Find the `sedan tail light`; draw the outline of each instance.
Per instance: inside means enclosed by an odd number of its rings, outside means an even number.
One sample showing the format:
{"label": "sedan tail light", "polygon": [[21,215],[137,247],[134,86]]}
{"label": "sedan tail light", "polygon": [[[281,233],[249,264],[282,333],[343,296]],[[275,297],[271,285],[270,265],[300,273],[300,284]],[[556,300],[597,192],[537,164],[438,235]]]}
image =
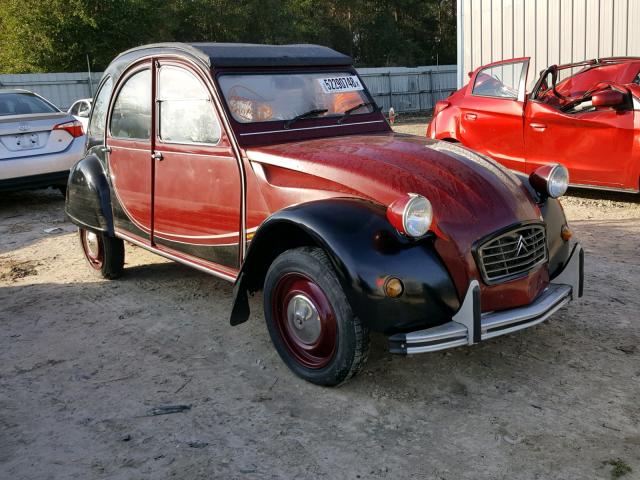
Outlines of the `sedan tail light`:
{"label": "sedan tail light", "polygon": [[64,130],[68,132],[72,137],[76,138],[84,135],[84,131],[82,125],[79,121],[72,121],[64,123],[53,126],[53,130]]}

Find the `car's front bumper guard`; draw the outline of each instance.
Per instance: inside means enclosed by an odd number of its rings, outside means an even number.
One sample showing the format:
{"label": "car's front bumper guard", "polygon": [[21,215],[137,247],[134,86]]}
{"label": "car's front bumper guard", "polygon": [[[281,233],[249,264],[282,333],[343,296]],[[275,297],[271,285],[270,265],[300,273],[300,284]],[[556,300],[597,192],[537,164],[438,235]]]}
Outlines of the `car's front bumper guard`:
{"label": "car's front bumper guard", "polygon": [[461,307],[450,322],[439,326],[417,331],[392,335],[389,339],[391,353],[408,354],[430,352],[466,345],[471,345],[487,339],[524,329],[544,321],[569,302],[582,296],[583,280],[583,248],[576,244],[568,261],[561,273],[554,278],[546,289],[529,305],[501,311],[481,313],[480,285],[476,279],[472,281],[467,291]]}

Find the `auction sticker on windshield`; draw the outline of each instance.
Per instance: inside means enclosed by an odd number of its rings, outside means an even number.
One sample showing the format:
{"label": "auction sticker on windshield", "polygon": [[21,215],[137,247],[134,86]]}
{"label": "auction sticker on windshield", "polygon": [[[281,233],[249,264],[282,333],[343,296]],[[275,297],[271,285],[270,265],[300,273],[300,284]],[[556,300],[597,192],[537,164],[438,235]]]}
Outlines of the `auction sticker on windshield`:
{"label": "auction sticker on windshield", "polygon": [[357,76],[339,76],[337,77],[331,77],[318,79],[322,88],[325,93],[347,92],[356,91],[364,90],[362,84]]}

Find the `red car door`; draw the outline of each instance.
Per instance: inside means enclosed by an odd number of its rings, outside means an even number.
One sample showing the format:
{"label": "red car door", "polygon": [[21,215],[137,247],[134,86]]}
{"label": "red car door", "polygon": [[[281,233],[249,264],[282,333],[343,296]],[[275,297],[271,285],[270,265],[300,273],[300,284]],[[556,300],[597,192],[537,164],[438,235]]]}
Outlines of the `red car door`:
{"label": "red car door", "polygon": [[151,114],[151,62],[145,62],[129,72],[117,88],[107,131],[108,160],[109,170],[115,194],[114,209],[119,210],[114,217],[116,229],[135,236],[141,241],[149,243],[151,231],[151,156],[152,146],[151,127],[152,123]]}
{"label": "red car door", "polygon": [[490,64],[479,69],[473,74],[460,108],[461,114],[460,119],[459,136],[463,144],[477,151],[490,156],[509,168],[524,171],[523,117],[526,93],[526,81],[529,58],[520,58]]}
{"label": "red car door", "polygon": [[205,263],[208,267],[232,273],[239,265],[239,236],[241,216],[240,211],[242,192],[240,170],[228,138],[221,125],[206,79],[185,64],[161,60],[157,69],[156,106],[157,128],[154,153],[154,178],[153,239],[157,248],[170,252],[179,252]]}
{"label": "red car door", "polygon": [[564,164],[569,170],[571,184],[576,184],[638,190],[637,163],[637,153],[634,149],[635,127],[634,111],[630,109],[622,110],[609,107],[588,111],[573,113],[564,113],[555,107],[539,101],[530,101],[527,106],[525,116],[525,140],[527,172],[531,172],[541,165],[556,162]]}

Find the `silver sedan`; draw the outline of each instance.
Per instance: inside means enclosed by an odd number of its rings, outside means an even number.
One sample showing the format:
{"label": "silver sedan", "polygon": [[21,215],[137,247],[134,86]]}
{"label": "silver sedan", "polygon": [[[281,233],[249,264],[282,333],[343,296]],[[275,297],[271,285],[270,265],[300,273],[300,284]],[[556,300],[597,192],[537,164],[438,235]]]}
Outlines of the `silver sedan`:
{"label": "silver sedan", "polygon": [[39,188],[50,186],[58,187],[64,192],[69,171],[72,165],[83,156],[85,137],[82,125],[72,115],[61,111],[51,103],[35,93],[24,90],[5,90],[0,90],[0,191]]}

